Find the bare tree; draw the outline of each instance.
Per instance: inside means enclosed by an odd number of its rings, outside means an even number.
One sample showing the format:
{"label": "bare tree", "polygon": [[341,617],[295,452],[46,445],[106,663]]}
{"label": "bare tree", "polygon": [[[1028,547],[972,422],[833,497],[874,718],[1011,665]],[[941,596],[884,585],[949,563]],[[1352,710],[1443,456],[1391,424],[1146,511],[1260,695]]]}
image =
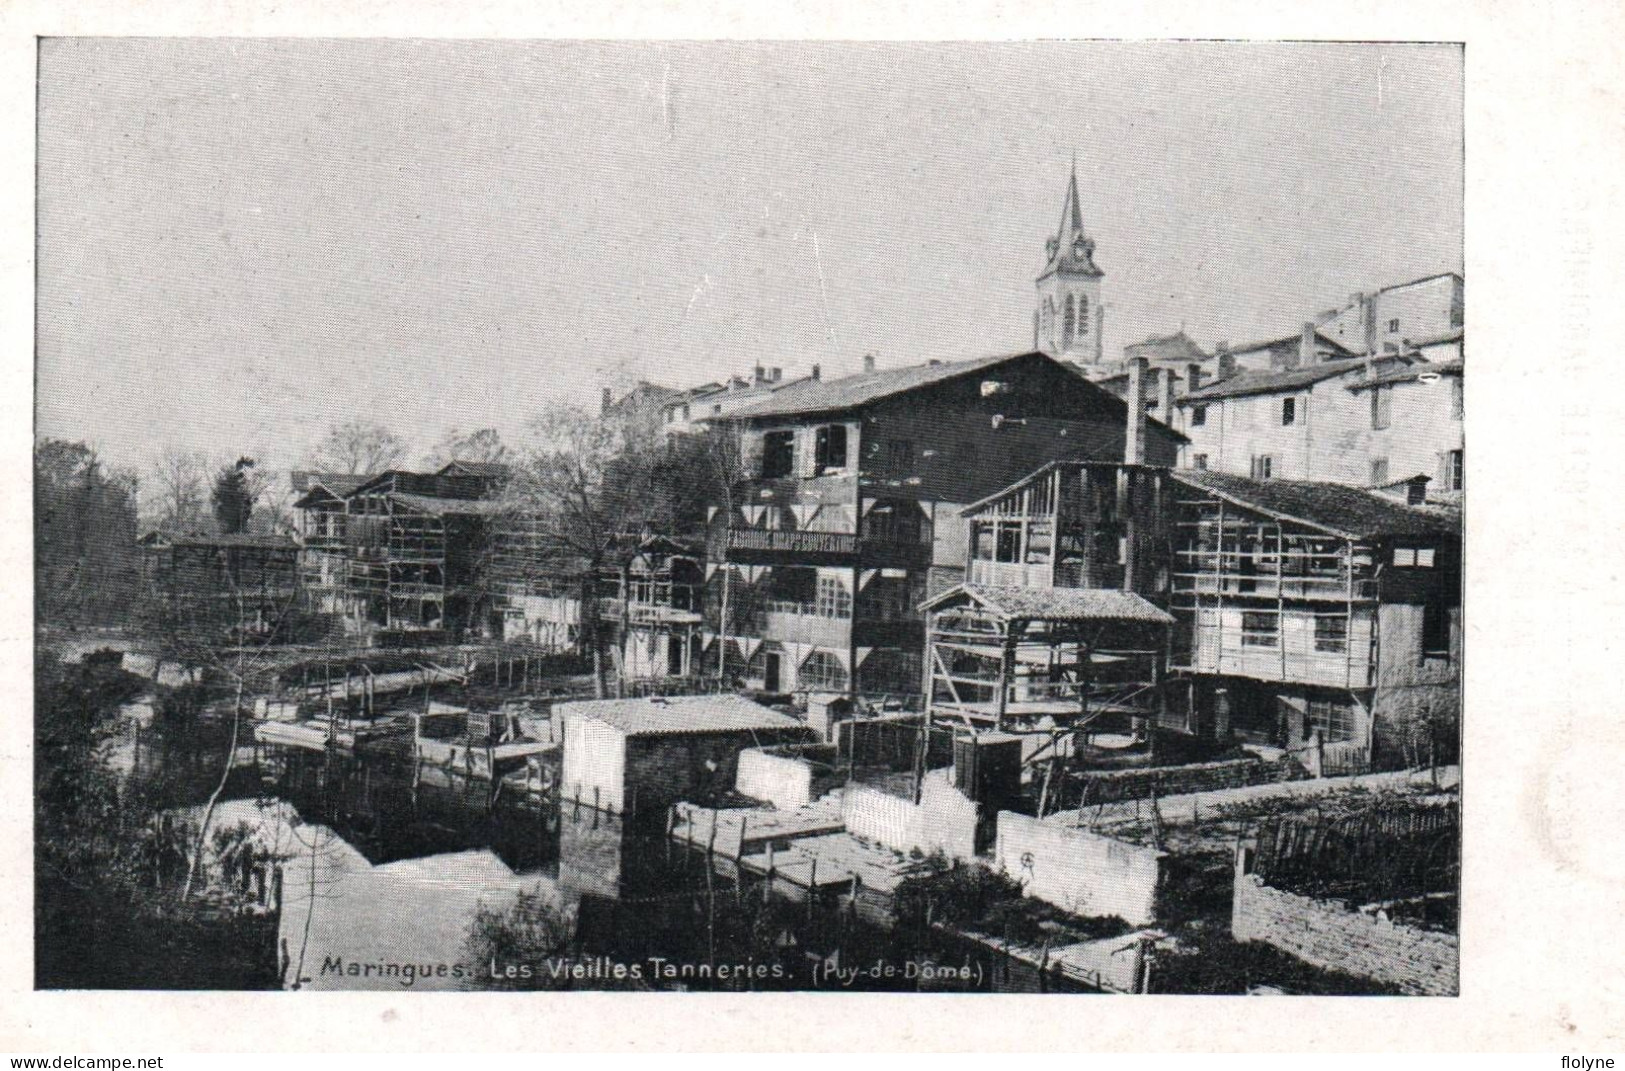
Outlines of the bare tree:
{"label": "bare tree", "polygon": [[309,455],[311,466],[321,471],[351,474],[364,474],[381,472],[397,466],[405,455],[405,445],[397,435],[381,425],[359,419],[351,419],[331,428],[323,439],[314,446]]}
{"label": "bare tree", "polygon": [[288,472],[274,472],[255,468],[249,475],[248,485],[257,505],[250,522],[250,530],[260,534],[286,534],[294,528],[296,518],[292,505],[295,499],[292,483]]}
{"label": "bare tree", "polygon": [[150,493],[142,503],[143,520],[150,526],[171,532],[186,533],[209,531],[213,525],[208,506],[211,466],[208,458],[201,452],[183,450],[173,446],[166,446],[156,462],[150,478],[143,483]]}
{"label": "bare tree", "polygon": [[453,461],[496,463],[506,463],[511,460],[510,451],[495,428],[484,428],[470,433],[463,433],[454,429],[436,445],[432,452],[424,458],[424,466],[432,470],[438,469]]}

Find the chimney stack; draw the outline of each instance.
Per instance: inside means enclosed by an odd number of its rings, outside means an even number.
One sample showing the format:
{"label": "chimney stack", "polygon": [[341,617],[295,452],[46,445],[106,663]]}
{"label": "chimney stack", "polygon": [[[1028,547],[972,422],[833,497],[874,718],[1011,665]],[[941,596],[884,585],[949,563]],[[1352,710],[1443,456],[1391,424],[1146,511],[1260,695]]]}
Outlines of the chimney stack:
{"label": "chimney stack", "polygon": [[1176,392],[1175,383],[1175,369],[1171,364],[1160,368],[1158,405],[1159,419],[1171,429],[1174,425],[1174,400]]}
{"label": "chimney stack", "polygon": [[775,384],[780,382],[782,378],[782,367],[772,367],[769,371],[769,382]]}
{"label": "chimney stack", "polygon": [[810,378],[815,381],[821,380],[821,366],[816,363],[811,366]]}
{"label": "chimney stack", "polygon": [[756,365],[753,371],[753,383],[759,385],[766,381],[766,370],[764,366]]}
{"label": "chimney stack", "polygon": [[612,389],[608,387],[603,387],[601,395],[601,414],[607,414],[612,407],[613,401]]}
{"label": "chimney stack", "polygon": [[1218,380],[1223,380],[1235,375],[1237,368],[1235,356],[1230,350],[1228,341],[1219,341],[1215,346],[1217,361],[1216,375]]}
{"label": "chimney stack", "polygon": [[1127,424],[1125,435],[1125,464],[1136,465],[1143,464],[1145,460],[1145,436],[1146,414],[1145,378],[1148,370],[1148,360],[1143,357],[1135,357],[1128,363]]}
{"label": "chimney stack", "polygon": [[1312,322],[1305,322],[1302,326],[1297,359],[1294,367],[1310,367],[1316,362],[1316,325]]}
{"label": "chimney stack", "polygon": [[1186,378],[1185,393],[1189,394],[1200,389],[1203,370],[1200,363],[1192,362],[1186,365]]}
{"label": "chimney stack", "polygon": [[876,370],[876,358],[874,353],[866,353],[863,358],[863,371],[870,374]]}

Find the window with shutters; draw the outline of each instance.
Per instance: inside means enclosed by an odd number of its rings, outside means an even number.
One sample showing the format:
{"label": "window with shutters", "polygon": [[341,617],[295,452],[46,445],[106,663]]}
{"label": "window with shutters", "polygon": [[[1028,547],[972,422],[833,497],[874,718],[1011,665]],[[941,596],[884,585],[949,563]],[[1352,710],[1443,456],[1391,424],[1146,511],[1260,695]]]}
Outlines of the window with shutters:
{"label": "window with shutters", "polygon": [[1371,426],[1373,430],[1380,430],[1389,427],[1391,419],[1391,388],[1386,386],[1378,386],[1371,389]]}
{"label": "window with shutters", "polygon": [[1268,479],[1272,476],[1273,460],[1272,455],[1256,455],[1251,460],[1251,476],[1255,479]]}
{"label": "window with shutters", "polygon": [[1204,471],[1208,469],[1208,455],[1204,453],[1198,453],[1193,456],[1193,460],[1192,467],[1196,470]]}
{"label": "window with shutters", "polygon": [[793,474],[795,449],[794,444],[795,435],[793,431],[768,432],[763,437],[763,446],[761,474],[763,478],[778,478],[787,477]]}
{"label": "window with shutters", "polygon": [[1388,458],[1378,458],[1370,460],[1370,477],[1369,484],[1373,487],[1379,487],[1385,485],[1388,481],[1389,475]]}
{"label": "window with shutters", "polygon": [[1190,414],[1190,424],[1193,426],[1201,426],[1205,425],[1207,413],[1205,405],[1196,405],[1191,407]]}
{"label": "window with shutters", "polygon": [[844,423],[818,427],[815,436],[815,475],[845,469],[847,461],[847,429]]}
{"label": "window with shutters", "polygon": [[1290,397],[1282,400],[1281,417],[1281,424],[1284,426],[1294,425],[1296,416],[1296,398]]}
{"label": "window with shutters", "polygon": [[1454,450],[1447,453],[1446,486],[1449,491],[1464,491],[1464,454],[1462,450]]}

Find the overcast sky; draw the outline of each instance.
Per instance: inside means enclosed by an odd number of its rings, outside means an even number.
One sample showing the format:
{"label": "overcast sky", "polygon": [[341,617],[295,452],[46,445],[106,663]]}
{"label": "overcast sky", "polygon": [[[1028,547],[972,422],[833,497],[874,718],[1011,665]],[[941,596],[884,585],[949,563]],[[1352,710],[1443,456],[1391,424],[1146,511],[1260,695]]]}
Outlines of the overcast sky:
{"label": "overcast sky", "polygon": [[765,363],[797,376],[818,361],[828,377],[856,369],[869,351],[885,366],[1029,349],[1035,277],[1059,218],[1069,162],[1076,152],[1082,204],[1105,276],[1105,350],[1182,327],[1204,345],[1294,332],[1302,320],[1358,291],[1462,267],[1462,54],[1450,46],[1237,44],[807,45],[56,39],[42,44],[39,118],[38,433],[94,442],[114,461],[142,465],[166,443],[288,466],[332,423],[361,414],[391,425],[420,453],[452,428],[518,430],[537,409],[641,378],[685,386]]}

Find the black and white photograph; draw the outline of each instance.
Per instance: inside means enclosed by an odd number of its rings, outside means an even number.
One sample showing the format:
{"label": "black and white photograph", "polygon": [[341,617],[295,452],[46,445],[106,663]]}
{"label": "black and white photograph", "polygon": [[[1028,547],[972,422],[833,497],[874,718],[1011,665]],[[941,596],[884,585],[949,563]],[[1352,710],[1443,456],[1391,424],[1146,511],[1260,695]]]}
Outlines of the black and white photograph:
{"label": "black and white photograph", "polygon": [[1448,41],[725,42],[82,36],[38,39],[33,436],[32,985],[39,990],[376,991],[410,1017],[416,993],[557,991],[1455,997],[1462,992],[1463,809],[1465,721],[1506,712],[1464,708],[1466,482],[1465,47]]}

